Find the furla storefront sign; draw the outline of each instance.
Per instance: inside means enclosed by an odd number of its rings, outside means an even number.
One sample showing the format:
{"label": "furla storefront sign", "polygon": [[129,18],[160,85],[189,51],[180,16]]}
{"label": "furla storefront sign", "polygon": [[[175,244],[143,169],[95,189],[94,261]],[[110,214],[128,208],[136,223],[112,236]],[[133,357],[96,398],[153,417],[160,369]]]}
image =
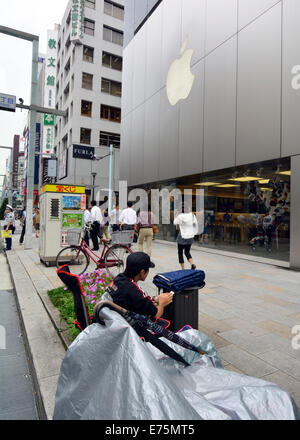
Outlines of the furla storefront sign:
{"label": "furla storefront sign", "polygon": [[73,145],[73,158],[85,159],[89,159],[90,160],[94,158],[95,151],[94,147],[91,147],[79,145]]}

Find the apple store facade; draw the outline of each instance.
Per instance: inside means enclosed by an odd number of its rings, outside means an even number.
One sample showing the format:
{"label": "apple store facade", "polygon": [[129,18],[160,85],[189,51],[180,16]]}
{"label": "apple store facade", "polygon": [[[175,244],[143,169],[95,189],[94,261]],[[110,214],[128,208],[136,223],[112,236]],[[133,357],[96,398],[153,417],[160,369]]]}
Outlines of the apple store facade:
{"label": "apple store facade", "polygon": [[[276,260],[280,264],[300,269],[300,2],[295,0],[125,0],[125,45],[123,55],[123,82],[120,163],[120,179],[127,180],[129,188],[181,189],[191,191],[194,201],[197,188],[204,191],[204,231],[196,239],[197,245],[220,252],[227,251]],[[177,232],[174,226],[160,224],[159,238],[175,242]]]}

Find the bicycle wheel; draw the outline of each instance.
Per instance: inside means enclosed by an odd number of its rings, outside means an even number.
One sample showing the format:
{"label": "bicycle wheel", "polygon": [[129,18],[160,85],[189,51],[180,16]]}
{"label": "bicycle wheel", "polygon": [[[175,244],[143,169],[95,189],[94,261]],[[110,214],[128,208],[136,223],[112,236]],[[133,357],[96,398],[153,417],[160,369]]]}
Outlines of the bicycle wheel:
{"label": "bicycle wheel", "polygon": [[86,270],[89,264],[89,257],[82,250],[79,246],[70,246],[61,250],[58,254],[56,260],[56,264],[57,268],[61,267],[62,265],[67,264],[70,268],[71,273],[75,274],[80,275]]}
{"label": "bicycle wheel", "polygon": [[116,244],[109,248],[105,254],[104,259],[104,264],[107,271],[113,278],[125,270],[126,262],[127,258],[132,252],[132,250],[124,245]]}

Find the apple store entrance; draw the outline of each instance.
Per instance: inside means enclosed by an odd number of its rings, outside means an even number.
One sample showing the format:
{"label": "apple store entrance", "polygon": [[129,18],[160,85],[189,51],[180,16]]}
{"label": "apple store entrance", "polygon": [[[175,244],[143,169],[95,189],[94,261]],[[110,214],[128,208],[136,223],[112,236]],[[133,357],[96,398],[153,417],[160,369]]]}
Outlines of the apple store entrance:
{"label": "apple store entrance", "polygon": [[[195,237],[195,245],[216,249],[252,255],[284,261],[289,261],[290,223],[290,159],[281,159],[218,171],[210,173],[179,178],[169,181],[161,182],[157,185],[143,185],[144,189],[158,188],[171,190],[177,188],[192,192],[193,210],[196,214],[196,189],[202,188],[204,192],[204,226],[203,233]],[[174,214],[174,208],[171,202],[171,219],[170,224],[159,224],[159,231],[156,238],[175,242],[178,232],[173,224]]]}

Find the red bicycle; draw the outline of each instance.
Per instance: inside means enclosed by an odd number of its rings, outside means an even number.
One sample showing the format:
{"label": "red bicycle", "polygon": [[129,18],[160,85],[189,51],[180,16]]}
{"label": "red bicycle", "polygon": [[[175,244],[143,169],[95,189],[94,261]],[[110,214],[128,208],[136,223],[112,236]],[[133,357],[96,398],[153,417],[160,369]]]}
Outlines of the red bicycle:
{"label": "red bicycle", "polygon": [[83,230],[77,231],[76,230],[68,231],[67,236],[68,243],[70,246],[64,248],[57,254],[56,261],[56,266],[58,268],[65,264],[72,265],[71,272],[80,275],[85,272],[91,261],[94,263],[97,269],[105,268],[112,277],[117,276],[121,271],[124,272],[127,256],[132,253],[132,251],[129,246],[133,239],[134,231],[119,231],[112,233],[112,240],[102,239],[103,247],[102,252],[100,257],[93,251],[89,247],[84,240],[85,233],[90,231],[90,227],[85,225]]}

